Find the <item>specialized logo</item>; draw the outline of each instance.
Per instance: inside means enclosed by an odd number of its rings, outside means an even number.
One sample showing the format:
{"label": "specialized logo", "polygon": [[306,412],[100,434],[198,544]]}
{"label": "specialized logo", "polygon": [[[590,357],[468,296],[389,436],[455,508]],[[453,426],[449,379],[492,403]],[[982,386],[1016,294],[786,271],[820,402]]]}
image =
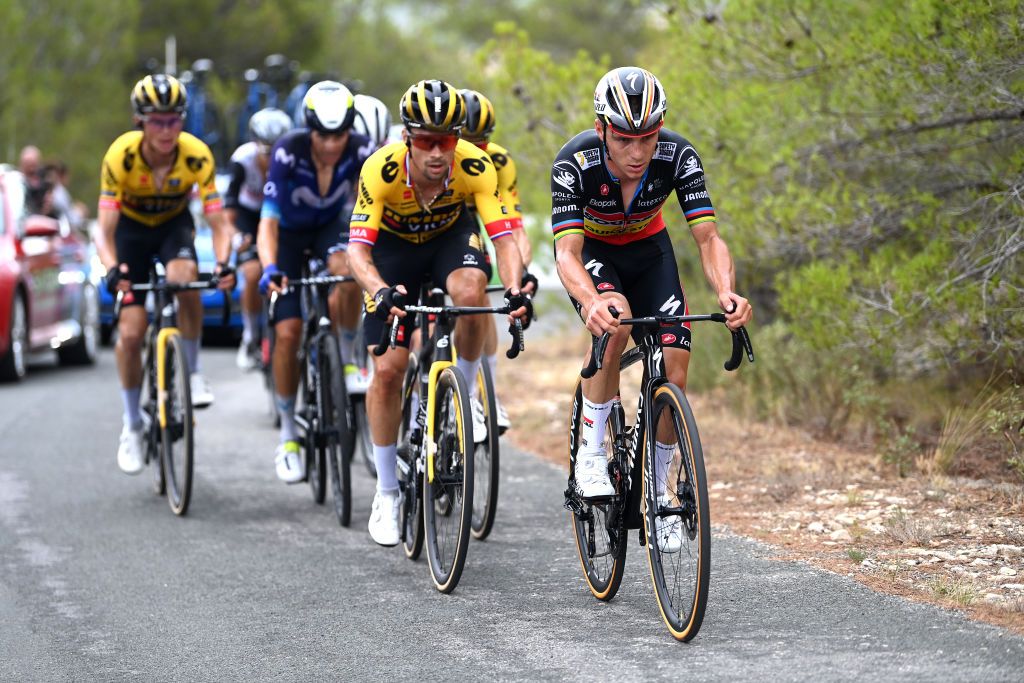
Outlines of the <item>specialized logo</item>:
{"label": "specialized logo", "polygon": [[595,166],[600,164],[600,152],[598,148],[593,148],[577,152],[573,155],[581,169],[585,170],[590,167]]}
{"label": "specialized logo", "polygon": [[631,89],[635,91],[636,87],[635,81],[642,75],[638,72],[632,72],[625,78],[629,83]]}
{"label": "specialized logo", "polygon": [[585,270],[591,273],[593,277],[600,277],[600,271],[604,264],[600,262],[595,259],[591,259],[585,266]]}
{"label": "specialized logo", "polygon": [[678,308],[682,305],[682,301],[676,299],[674,293],[670,298],[663,303],[658,312],[669,314],[667,315],[675,315]]}

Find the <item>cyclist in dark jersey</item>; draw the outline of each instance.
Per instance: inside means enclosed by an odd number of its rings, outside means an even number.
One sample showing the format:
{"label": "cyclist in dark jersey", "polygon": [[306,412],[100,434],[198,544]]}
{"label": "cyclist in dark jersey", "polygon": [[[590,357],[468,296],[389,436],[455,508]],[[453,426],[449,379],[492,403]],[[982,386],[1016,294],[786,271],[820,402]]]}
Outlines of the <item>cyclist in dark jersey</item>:
{"label": "cyclist in dark jersey", "polygon": [[262,315],[262,301],[258,288],[261,272],[256,243],[257,231],[263,199],[263,189],[266,182],[271,150],[274,143],[292,128],[291,118],[278,108],[264,108],[249,119],[250,141],[237,148],[230,158],[230,183],[224,197],[225,218],[235,232],[237,268],[245,280],[241,301],[243,324],[243,334],[236,360],[239,369],[252,370],[257,364],[254,345]]}
{"label": "cyclist in dark jersey", "polygon": [[[272,149],[259,226],[258,248],[263,270],[260,286],[262,291],[281,292],[287,288],[288,278],[300,278],[304,251],[310,249],[314,257],[327,261],[331,274],[347,275],[348,222],[360,169],[374,147],[368,139],[351,131],[355,115],[353,96],[345,86],[333,81],[323,81],[311,87],[302,104],[308,129],[293,130],[279,139]],[[272,361],[278,411],[281,418],[280,442],[275,459],[277,476],[292,484],[305,479],[305,467],[300,451],[294,413],[298,379],[297,351],[301,333],[301,310],[298,290],[290,290],[277,301],[274,324],[275,343]],[[340,326],[339,342],[349,393],[366,392],[367,381],[355,370],[354,344],[361,307],[358,288],[354,282],[336,286],[328,299],[333,324]],[[272,281],[277,273],[284,276],[281,286]]]}
{"label": "cyclist in dark jersey", "polygon": [[[603,443],[606,422],[619,382],[619,359],[631,335],[628,327],[621,327],[609,309],[616,308],[622,317],[685,313],[687,309],[674,254],[660,209],[674,190],[696,243],[704,272],[726,314],[728,327],[734,329],[746,324],[753,314],[749,301],[734,292],[734,265],[728,249],[718,232],[714,208],[705,186],[703,164],[692,144],[677,133],[663,128],[666,99],[662,86],[650,72],[636,67],[620,67],[609,72],[599,81],[595,94],[595,127],[572,138],[559,152],[552,169],[552,227],[554,234],[557,272],[586,327],[594,336],[612,332],[602,371],[583,383],[584,402],[580,449],[576,463],[576,482],[586,498],[613,495]],[[661,336],[668,379],[685,389],[691,341],[688,326],[664,327]],[[659,442],[656,447],[664,462],[671,458],[673,447]],[[660,471],[659,482],[664,486],[665,471]]]}

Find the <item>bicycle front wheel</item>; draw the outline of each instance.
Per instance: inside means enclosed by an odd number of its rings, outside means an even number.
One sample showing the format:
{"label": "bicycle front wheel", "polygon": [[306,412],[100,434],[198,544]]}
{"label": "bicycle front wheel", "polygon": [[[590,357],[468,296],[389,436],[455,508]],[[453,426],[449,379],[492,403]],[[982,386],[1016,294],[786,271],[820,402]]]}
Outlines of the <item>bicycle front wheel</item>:
{"label": "bicycle front wheel", "polygon": [[432,472],[428,462],[423,478],[423,498],[424,524],[429,563],[435,586],[442,593],[450,593],[455,589],[461,576],[467,553],[472,514],[474,477],[474,458],[468,386],[461,373],[452,366],[439,373],[435,387],[434,426],[433,444],[427,446],[435,450]]}
{"label": "bicycle front wheel", "polygon": [[655,389],[652,405],[653,423],[659,433],[656,449],[647,435],[644,453],[644,520],[651,577],[662,616],[670,632],[679,641],[689,641],[699,632],[705,611],[710,577],[710,527],[708,495],[702,451],[694,417],[683,392],[676,385],[666,384]]}
{"label": "bicycle front wheel", "polygon": [[336,339],[331,335],[326,334],[321,336],[317,344],[318,380],[317,421],[320,435],[321,450],[323,454],[319,462],[327,461],[330,473],[334,509],[340,525],[345,527],[349,526],[351,518],[351,476],[350,465],[354,444],[347,405],[348,401],[342,376],[343,371]]}
{"label": "bicycle front wheel", "polygon": [[475,539],[485,540],[493,528],[497,504],[499,481],[499,433],[497,421],[495,386],[489,365],[482,361],[476,378],[478,395],[484,408],[487,428],[487,438],[482,442],[475,445],[474,462],[474,488],[472,526],[471,533]]}
{"label": "bicycle front wheel", "polygon": [[174,334],[166,338],[164,362],[163,410],[165,418],[161,430],[162,456],[164,467],[168,500],[172,511],[178,516],[186,514],[190,501],[193,477],[194,423],[189,381],[190,375],[187,360],[180,335]]}
{"label": "bicycle front wheel", "polygon": [[[575,493],[569,493],[574,498],[575,508],[572,512],[573,531],[584,576],[588,586],[595,598],[607,602],[615,596],[622,580],[625,562],[627,534],[622,521],[622,503],[616,499],[599,502],[585,501]],[[580,443],[580,430],[583,404],[582,383],[577,381],[570,421],[569,456],[569,477],[570,487],[575,487],[574,468]],[[609,443],[624,428],[617,411],[613,410],[610,414],[607,429]]]}

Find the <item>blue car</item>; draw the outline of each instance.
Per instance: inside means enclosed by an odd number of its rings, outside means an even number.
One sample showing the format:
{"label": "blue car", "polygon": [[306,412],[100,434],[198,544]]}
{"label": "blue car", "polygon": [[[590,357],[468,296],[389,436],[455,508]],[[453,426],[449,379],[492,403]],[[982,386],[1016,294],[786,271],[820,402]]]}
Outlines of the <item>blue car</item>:
{"label": "blue car", "polygon": [[[201,295],[203,310],[203,334],[206,339],[214,338],[235,343],[241,338],[242,322],[240,298],[243,285],[240,275],[235,288],[230,293],[230,311],[225,325],[224,307],[226,298],[221,290],[202,290]],[[101,280],[106,272],[94,251],[92,259],[91,275],[99,295],[100,323],[101,340],[106,344],[110,343],[115,324],[113,313],[114,299],[102,284]],[[195,247],[199,261],[199,270],[201,274],[211,274],[216,264],[212,241],[212,231],[204,220],[197,218],[196,223]],[[193,206],[193,214],[200,210],[198,206]],[[222,183],[218,176],[218,186]],[[147,309],[152,305],[147,301]]]}

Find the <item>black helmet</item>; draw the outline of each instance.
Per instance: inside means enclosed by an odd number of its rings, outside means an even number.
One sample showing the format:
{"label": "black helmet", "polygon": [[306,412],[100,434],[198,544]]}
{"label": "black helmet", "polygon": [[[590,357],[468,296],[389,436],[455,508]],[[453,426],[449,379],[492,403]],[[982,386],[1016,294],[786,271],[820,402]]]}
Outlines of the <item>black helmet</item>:
{"label": "black helmet", "polygon": [[411,86],[402,97],[400,103],[400,112],[401,118],[406,127],[441,133],[458,133],[463,126],[464,120],[465,104],[461,95],[453,86],[441,80],[423,80]]}
{"label": "black helmet", "polygon": [[465,126],[463,130],[463,136],[467,139],[473,141],[482,141],[488,138],[493,131],[496,123],[494,107],[490,100],[482,94],[473,90],[465,89],[460,92],[466,105]]}
{"label": "black helmet", "polygon": [[144,77],[133,88],[131,99],[135,115],[142,116],[153,113],[173,113],[184,114],[186,107],[187,98],[184,86],[173,76],[162,74],[157,74]]}

